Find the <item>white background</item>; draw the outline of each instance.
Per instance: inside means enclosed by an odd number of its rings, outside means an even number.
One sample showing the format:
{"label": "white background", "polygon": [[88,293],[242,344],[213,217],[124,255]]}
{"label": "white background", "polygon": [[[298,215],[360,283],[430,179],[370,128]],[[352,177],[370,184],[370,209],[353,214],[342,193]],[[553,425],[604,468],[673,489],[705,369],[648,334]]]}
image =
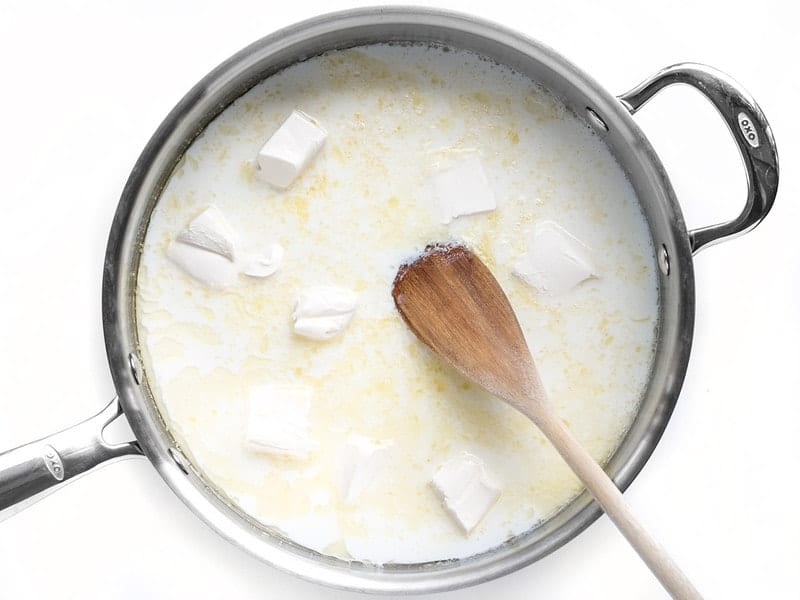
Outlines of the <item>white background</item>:
{"label": "white background", "polygon": [[[800,425],[797,391],[800,326],[800,254],[797,241],[799,148],[796,20],[789,2],[696,2],[478,2],[432,2],[510,25],[555,48],[596,78],[612,93],[621,93],[657,69],[682,60],[704,61],[733,75],[757,98],[773,126],[781,156],[781,185],[775,209],[754,233],[701,253],[696,260],[697,323],[692,358],[681,399],[667,431],[650,462],[625,497],[709,598],[797,598],[800,548],[797,471]],[[10,2],[0,4],[1,141],[0,146],[0,449],[13,447],[69,425],[99,410],[115,393],[106,364],[101,327],[101,277],[106,236],[126,177],[148,138],[177,100],[214,66],[245,45],[278,28],[325,11],[359,5],[355,2],[142,2]],[[228,544],[195,518],[169,490],[145,459],[121,462],[82,479],[0,525],[0,599],[57,598],[359,598],[285,576]],[[740,163],[726,129],[708,104],[690,89],[668,89],[636,117],[667,166],[691,227],[733,216],[743,202],[745,183]],[[588,598],[641,599],[664,597],[664,593],[605,517],[569,545],[528,568],[495,582],[438,596],[443,599]]]}

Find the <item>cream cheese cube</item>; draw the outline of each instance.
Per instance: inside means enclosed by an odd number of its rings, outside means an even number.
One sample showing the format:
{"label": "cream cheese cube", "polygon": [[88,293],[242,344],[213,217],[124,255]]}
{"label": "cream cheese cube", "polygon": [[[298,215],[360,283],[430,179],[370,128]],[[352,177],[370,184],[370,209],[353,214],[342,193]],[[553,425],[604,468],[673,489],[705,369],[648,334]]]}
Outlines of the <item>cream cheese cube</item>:
{"label": "cream cheese cube", "polygon": [[239,266],[224,256],[196,246],[173,240],[168,247],[166,254],[169,259],[188,275],[210,287],[220,289],[230,286],[237,278],[239,271]]}
{"label": "cream cheese cube", "polygon": [[495,196],[489,184],[480,160],[477,154],[472,154],[433,176],[432,183],[440,220],[444,224],[448,224],[456,217],[490,211],[496,208]]}
{"label": "cream cheese cube", "polygon": [[199,215],[189,223],[188,227],[177,236],[177,241],[210,251],[225,257],[231,261],[236,261],[236,249],[239,244],[238,234],[230,224],[220,210],[215,205],[210,205]]}
{"label": "cream cheese cube", "polygon": [[303,386],[263,385],[251,388],[249,395],[249,409],[244,442],[246,447],[254,452],[286,457],[305,458],[317,445],[308,435],[308,416],[312,395],[312,388]]}
{"label": "cream cheese cube", "polygon": [[188,228],[178,234],[174,241],[168,246],[166,254],[168,258],[190,276],[210,287],[217,288],[225,288],[232,284],[240,271],[235,259],[237,253],[238,235],[219,209],[212,204],[188,224]]}
{"label": "cream cheese cube", "polygon": [[544,221],[536,224],[528,240],[526,251],[513,265],[513,273],[540,292],[554,295],[563,294],[589,278],[597,276],[597,269],[593,263],[590,249],[581,241],[553,221]]}
{"label": "cream cheese cube", "polygon": [[467,452],[463,452],[443,464],[432,479],[431,484],[442,500],[448,511],[467,534],[471,532],[495,504],[500,495],[500,489],[485,471],[484,464],[479,458]]}
{"label": "cream cheese cube", "polygon": [[357,308],[357,295],[349,290],[332,286],[317,286],[306,289],[300,293],[293,313],[294,327],[295,333],[304,337],[317,340],[328,340],[339,334],[351,321]]}
{"label": "cream cheese cube", "polygon": [[351,436],[342,452],[341,460],[340,483],[340,496],[347,505],[355,502],[363,491],[369,487],[373,482],[387,467],[387,452],[390,445],[359,436]]}
{"label": "cream cheese cube", "polygon": [[267,141],[258,153],[256,174],[261,179],[279,188],[286,188],[291,184],[322,148],[328,133],[311,117],[295,109]]}

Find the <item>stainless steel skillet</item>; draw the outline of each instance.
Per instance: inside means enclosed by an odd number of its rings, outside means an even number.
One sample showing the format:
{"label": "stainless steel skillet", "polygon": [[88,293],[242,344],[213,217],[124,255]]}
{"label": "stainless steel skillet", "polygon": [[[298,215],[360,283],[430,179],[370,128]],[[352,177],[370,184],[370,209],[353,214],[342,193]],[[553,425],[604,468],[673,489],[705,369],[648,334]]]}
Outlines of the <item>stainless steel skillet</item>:
{"label": "stainless steel skillet", "polygon": [[[107,353],[118,396],[103,412],[74,427],[0,455],[0,517],[4,517],[93,468],[124,456],[145,455],[185,504],[223,536],[271,564],[314,581],[363,591],[422,592],[462,587],[502,575],[542,557],[578,534],[600,515],[596,507],[584,493],[544,525],[489,552],[465,560],[415,565],[388,565],[383,568],[341,561],[315,553],[258,526],[240,513],[189,462],[171,436],[152,401],[146,372],[142,371],[138,357],[134,303],[140,245],[159,192],[188,145],[228,104],[265,77],[299,60],[333,49],[384,41],[436,42],[471,49],[508,65],[542,83],[594,127],[629,176],[647,218],[659,261],[660,310],[657,354],[646,393],[632,427],[607,467],[620,487],[625,489],[643,466],[664,430],[678,396],[691,348],[694,308],[693,252],[752,229],[771,209],[778,183],[777,155],[771,131],[760,109],[744,90],[722,73],[701,65],[680,64],[663,70],[618,99],[550,49],[506,29],[467,16],[415,8],[375,8],[323,16],[282,30],[253,44],[218,67],[193,88],[165,120],[142,153],[123,192],[111,230],[104,268],[103,315]],[[662,88],[673,83],[691,84],[710,99],[725,120],[743,157],[748,180],[748,195],[743,212],[730,222],[687,232],[669,181],[658,158],[630,115]],[[102,428],[124,411],[137,440],[111,446],[103,441]]]}

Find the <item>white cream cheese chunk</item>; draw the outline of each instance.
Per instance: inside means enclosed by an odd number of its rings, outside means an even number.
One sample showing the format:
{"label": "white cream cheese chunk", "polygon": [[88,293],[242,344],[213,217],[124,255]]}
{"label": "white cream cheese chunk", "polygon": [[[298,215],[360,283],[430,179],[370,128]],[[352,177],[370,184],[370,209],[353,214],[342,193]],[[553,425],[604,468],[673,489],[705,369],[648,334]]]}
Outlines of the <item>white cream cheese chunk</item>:
{"label": "white cream cheese chunk", "polygon": [[275,273],[283,260],[284,250],[278,243],[272,244],[268,255],[254,254],[248,254],[242,260],[242,271],[246,276],[260,278],[267,277]]}
{"label": "white cream cheese chunk", "polygon": [[438,173],[433,176],[432,183],[440,220],[444,224],[448,224],[456,217],[490,211],[496,208],[495,197],[482,167],[480,159],[477,154],[472,154],[460,160],[452,166]]}
{"label": "white cream cheese chunk", "polygon": [[254,452],[287,457],[304,458],[316,447],[316,443],[310,439],[308,431],[308,417],[312,395],[312,388],[305,386],[262,385],[251,388],[249,395],[249,411],[245,435],[245,446]]}
{"label": "white cream cheese chunk", "polygon": [[357,295],[352,291],[332,286],[317,286],[306,289],[299,294],[293,315],[295,333],[304,337],[317,340],[328,340],[339,334],[349,323],[353,317],[357,308]]}
{"label": "white cream cheese chunk", "polygon": [[382,443],[360,436],[351,436],[341,454],[340,494],[343,501],[347,504],[351,504],[355,502],[364,490],[368,488],[374,481],[387,467],[387,452],[390,444]]}
{"label": "white cream cheese chunk", "polygon": [[257,158],[258,168],[256,172],[259,178],[279,188],[287,188],[321,149],[327,136],[327,132],[312,118],[301,111],[293,110],[289,116],[266,142],[259,152]]}
{"label": "white cream cheese chunk", "polygon": [[276,243],[271,245],[269,254],[246,253],[241,251],[239,236],[220,210],[215,205],[211,205],[190,222],[187,228],[179,233],[167,248],[167,257],[189,275],[208,286],[216,288],[226,288],[232,284],[239,273],[258,278],[268,277],[276,272],[281,263],[284,252],[282,247]]}
{"label": "white cream cheese chunk", "polygon": [[166,254],[169,259],[191,277],[210,287],[219,289],[228,287],[235,281],[239,272],[239,266],[224,256],[192,245],[175,240],[168,246]]}
{"label": "white cream cheese chunk", "polygon": [[526,251],[513,265],[513,273],[541,292],[554,295],[562,294],[572,289],[582,282],[598,274],[592,260],[591,251],[585,244],[553,221],[544,221],[537,224],[528,239]]}
{"label": "white cream cheese chunk", "polygon": [[239,244],[238,235],[217,206],[211,205],[189,223],[188,227],[177,236],[177,241],[198,247],[223,256],[232,261],[236,261],[236,248]]}
{"label": "white cream cheese chunk", "polygon": [[467,452],[463,452],[444,463],[436,473],[431,483],[447,509],[466,533],[470,533],[489,511],[500,496],[500,489],[486,472],[483,462],[477,457]]}

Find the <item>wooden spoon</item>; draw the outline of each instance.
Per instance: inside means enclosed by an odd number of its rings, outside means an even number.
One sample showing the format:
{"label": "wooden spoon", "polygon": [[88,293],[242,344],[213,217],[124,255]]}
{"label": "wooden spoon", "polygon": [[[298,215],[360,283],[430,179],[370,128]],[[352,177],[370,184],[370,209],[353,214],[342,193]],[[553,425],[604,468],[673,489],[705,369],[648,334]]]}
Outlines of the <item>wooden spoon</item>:
{"label": "wooden spoon", "polygon": [[435,352],[464,375],[508,403],[530,419],[549,440],[665,588],[676,599],[698,599],[702,597],[662,547],[639,524],[625,503],[620,491],[602,469],[580,445],[550,406],[517,318],[504,292],[487,267],[467,247],[456,245],[431,245],[418,259],[399,268],[392,292],[397,309],[414,334]]}

